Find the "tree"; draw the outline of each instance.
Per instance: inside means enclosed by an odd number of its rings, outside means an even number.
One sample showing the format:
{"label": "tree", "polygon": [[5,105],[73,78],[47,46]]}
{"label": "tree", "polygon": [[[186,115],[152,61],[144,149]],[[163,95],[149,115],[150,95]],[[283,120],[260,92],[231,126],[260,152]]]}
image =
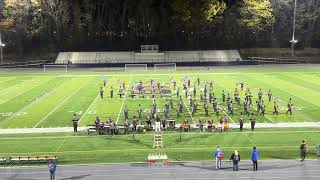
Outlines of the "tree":
{"label": "tree", "polygon": [[240,5],[240,23],[246,28],[252,32],[255,33],[263,31],[264,32],[270,30],[270,28],[273,22],[274,22],[274,18],[272,12],[273,12],[271,4],[269,0],[243,0]]}
{"label": "tree", "polygon": [[61,41],[62,31],[66,26],[70,19],[70,13],[69,15],[70,6],[69,1],[63,0],[42,0],[45,10],[44,12],[46,16],[50,18],[50,19],[53,23],[55,28],[53,32],[56,38],[58,45],[59,45]]}

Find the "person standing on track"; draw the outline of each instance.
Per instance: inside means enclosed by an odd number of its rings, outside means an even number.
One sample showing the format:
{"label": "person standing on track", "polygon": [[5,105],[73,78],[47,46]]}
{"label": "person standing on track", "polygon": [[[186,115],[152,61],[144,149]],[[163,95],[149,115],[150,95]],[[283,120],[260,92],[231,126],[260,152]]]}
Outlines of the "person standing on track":
{"label": "person standing on track", "polygon": [[237,150],[235,150],[235,152],[231,155],[230,160],[231,162],[232,160],[233,165],[233,169],[234,171],[238,171],[239,169],[240,156]]}
{"label": "person standing on track", "polygon": [[251,159],[253,163],[253,167],[254,171],[258,171],[258,166],[259,152],[256,148],[257,147],[253,147],[253,149],[251,153]]}
{"label": "person standing on track", "polygon": [[214,152],[214,156],[216,159],[216,169],[221,169],[221,161],[224,157],[224,155],[220,147],[217,147],[216,151]]}
{"label": "person standing on track", "polygon": [[308,145],[307,145],[305,140],[303,140],[300,146],[300,151],[301,161],[304,161],[306,157],[308,150]]}
{"label": "person standing on track", "polygon": [[50,180],[57,180],[55,179],[56,167],[56,163],[52,160],[50,160],[48,166],[50,174]]}

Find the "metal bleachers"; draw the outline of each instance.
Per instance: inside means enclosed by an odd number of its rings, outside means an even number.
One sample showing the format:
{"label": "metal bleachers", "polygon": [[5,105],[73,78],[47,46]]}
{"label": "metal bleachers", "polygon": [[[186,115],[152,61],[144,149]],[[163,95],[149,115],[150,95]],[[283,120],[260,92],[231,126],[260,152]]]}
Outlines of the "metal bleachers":
{"label": "metal bleachers", "polygon": [[241,61],[242,59],[238,50],[209,50],[207,51],[175,51],[153,52],[142,52],[138,53],[130,51],[126,52],[60,52],[56,60],[55,64],[64,64],[68,63],[79,64],[93,64],[108,63],[112,64],[147,63],[167,63],[200,62],[230,62]]}

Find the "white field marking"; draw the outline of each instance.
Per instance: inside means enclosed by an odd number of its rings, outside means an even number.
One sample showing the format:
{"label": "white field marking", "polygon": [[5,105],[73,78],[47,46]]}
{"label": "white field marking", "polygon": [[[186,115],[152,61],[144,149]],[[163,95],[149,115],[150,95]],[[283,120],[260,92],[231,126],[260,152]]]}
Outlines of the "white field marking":
{"label": "white field marking", "polygon": [[5,101],[0,102],[0,104],[6,103],[7,102],[11,100],[12,99],[13,99],[18,96],[22,94],[35,88],[43,84],[48,82],[49,81],[53,79],[54,78],[49,79],[46,81],[41,83],[40,81],[39,83],[41,84],[39,84],[28,89],[19,93],[16,95],[10,98],[5,100]]}
{"label": "white field marking", "polygon": [[41,123],[48,117],[53,113],[66,102],[75,94],[86,85],[91,81],[89,81],[85,83],[81,86],[79,88],[66,98],[57,106],[50,112],[40,121],[32,128],[35,128]]}
{"label": "white field marking", "polygon": [[[224,108],[220,108],[227,117],[233,122],[236,122],[225,112],[226,111],[222,109]],[[220,106],[219,105],[219,107],[220,107]]]}
{"label": "white field marking", "polygon": [[7,120],[12,118],[16,115],[15,114],[17,114],[22,112],[31,106],[35,104],[34,103],[38,102],[48,96],[53,92],[55,91],[61,87],[67,82],[69,81],[64,81],[64,82],[50,90],[49,92],[36,101],[33,101],[20,109],[16,113],[11,116],[3,120]]}
{"label": "white field marking", "polygon": [[[148,151],[153,150],[150,148],[135,148],[131,149],[102,149],[82,150],[74,150],[55,152],[56,151],[40,152],[36,152],[32,153],[28,152],[18,153],[13,153],[18,155],[22,155],[29,154],[27,155],[38,154],[51,154],[58,153],[56,154],[63,153],[69,153],[67,154],[74,153],[92,153],[90,154],[97,152],[124,152],[135,151],[133,152],[140,151]],[[200,147],[202,148],[194,147],[174,148],[163,148],[163,150],[211,150],[217,148],[212,146],[210,147]],[[290,148],[297,149],[297,148],[296,144],[295,146],[259,146],[260,149],[273,149]],[[252,146],[223,146],[223,149],[252,149]]]}
{"label": "white field marking", "polygon": [[23,82],[19,83],[18,83],[12,86],[10,86],[0,90],[0,94],[1,96],[7,94],[8,92],[9,91],[13,88],[19,88],[24,86],[20,84],[22,84],[28,82],[32,83],[37,82],[42,82],[38,79],[32,79],[30,80],[20,80]]}
{"label": "white field marking", "polygon": [[[150,73],[148,74],[117,74],[113,75],[109,74],[104,75],[104,76],[117,77],[122,77],[133,76],[131,77],[146,76],[151,75],[160,76],[177,75],[185,75],[185,73],[180,73],[164,74],[154,74]],[[235,72],[233,73],[193,73],[196,75],[215,75],[219,74],[224,75],[231,75],[242,74],[239,72]],[[99,75],[60,75],[60,77],[84,77],[97,76],[101,76]]]}
{"label": "white field marking", "polygon": [[58,152],[60,150],[67,139],[65,136],[63,140],[57,149],[56,152]]}
{"label": "white field marking", "polygon": [[[90,105],[86,110],[85,112],[81,117],[78,122],[79,125],[81,121],[85,116],[87,114],[88,114],[89,111],[95,103],[99,97],[100,96],[100,92],[99,92],[95,99],[94,99]],[[103,90],[105,91],[105,87],[107,87],[109,83],[114,79],[112,77],[111,80],[108,80],[106,85]]]}
{"label": "white field marking", "polygon": [[[215,83],[217,84],[225,89],[230,93],[232,93],[232,91],[228,88],[227,88],[223,85],[217,82]],[[275,123],[273,120],[266,115],[264,117],[268,118],[267,119],[273,123]],[[252,108],[256,110],[257,110],[255,107],[251,105]],[[242,99],[240,100],[244,102],[244,100]]]}
{"label": "white field marking", "polygon": [[196,123],[192,115],[192,114],[189,109],[184,100],[185,99],[182,99],[185,106],[188,111],[191,118],[194,124],[195,123]]}
{"label": "white field marking", "polygon": [[[192,114],[189,109],[187,105],[184,100],[185,99],[182,99],[185,107],[186,107],[187,110],[194,124],[196,123],[193,116],[192,115]],[[170,76],[174,74],[168,74],[169,76],[169,80],[171,77],[173,76]],[[173,86],[170,82],[171,87],[173,87]],[[182,75],[187,76],[184,74],[179,74]]]}
{"label": "white field marking", "polygon": [[127,96],[128,90],[131,84],[132,78],[131,76],[130,79],[130,80],[125,92],[125,94],[122,101],[121,107],[118,114],[116,122],[117,125],[121,114],[124,103]]}
{"label": "white field marking", "polygon": [[45,83],[51,80],[50,78],[49,80],[48,80],[44,82],[38,82],[40,83],[35,86],[32,86],[32,87],[26,90],[22,91],[14,96],[9,98],[10,99],[3,100],[5,101],[0,102],[0,105],[9,101],[13,99],[18,96],[19,96],[24,93],[33,89],[43,84],[44,83]]}
{"label": "white field marking", "polygon": [[[320,105],[314,103],[310,101],[305,99],[305,98],[299,96],[291,93],[291,92],[286,90],[279,87],[276,87],[279,89],[284,92],[286,92],[290,94],[291,94],[291,95],[304,100],[305,101],[309,103],[317,106],[320,107]],[[265,83],[269,85],[269,86],[273,86],[272,87],[274,86],[269,84],[270,83],[264,82]],[[257,81],[262,81],[260,80],[259,80]]]}
{"label": "white field marking", "polygon": [[10,112],[2,112],[1,111],[0,116],[5,117],[9,117],[14,115],[19,116],[23,116],[27,114],[27,112],[16,112],[18,113]]}
{"label": "white field marking", "polygon": [[[0,83],[0,84],[14,79],[14,77],[10,77],[12,78],[9,78],[5,80],[1,80]],[[0,78],[4,78],[5,77],[0,77]]]}
{"label": "white field marking", "polygon": [[[41,136],[33,136],[29,137],[0,137],[0,140],[19,140],[38,139],[62,139],[67,138],[71,139],[76,138],[102,138],[99,136],[47,136],[49,137]],[[239,132],[227,132],[230,134],[283,134],[306,133],[319,133],[319,131],[281,131],[277,130],[279,131],[257,131],[253,132],[249,131]],[[164,133],[166,134],[162,134],[165,136],[175,135],[179,133]],[[219,135],[219,133],[214,134],[211,132],[205,132],[201,134],[204,134]],[[193,132],[189,132],[188,135],[199,135],[199,133]],[[153,134],[143,134],[143,136],[153,136]],[[320,126],[320,123],[319,124]]]}

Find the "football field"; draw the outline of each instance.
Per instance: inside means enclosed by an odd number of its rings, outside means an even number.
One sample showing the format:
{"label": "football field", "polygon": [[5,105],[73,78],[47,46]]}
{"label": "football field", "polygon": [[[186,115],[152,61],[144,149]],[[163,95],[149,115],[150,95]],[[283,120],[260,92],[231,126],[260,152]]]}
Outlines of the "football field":
{"label": "football field", "polygon": [[[153,101],[151,97],[151,79],[156,90],[155,96],[158,112],[162,117],[164,107],[167,100],[172,99],[174,108],[170,108],[169,114],[179,123],[185,119],[192,123],[197,123],[199,118],[206,115],[203,106],[200,102],[200,93],[206,83],[213,82],[213,91],[219,105],[222,109],[219,116],[215,114],[211,105],[209,105],[209,116],[205,118],[205,122],[211,116],[216,123],[220,116],[228,117],[231,123],[239,121],[239,115],[243,110],[244,91],[249,87],[253,97],[252,111],[256,114],[257,122],[275,123],[280,122],[319,122],[320,118],[319,112],[320,108],[320,67],[316,66],[268,67],[233,66],[235,67],[220,67],[205,71],[173,71],[115,72],[49,72],[45,73],[16,71],[0,73],[0,129],[13,128],[68,127],[72,126],[72,114],[76,113],[80,121],[80,126],[94,124],[95,118],[98,117],[105,122],[109,117],[119,124],[124,124],[124,107],[129,108],[129,117],[138,116],[137,110],[139,103],[143,110],[141,124],[145,124],[146,117],[150,112]],[[197,91],[196,100],[198,104],[198,112],[192,115],[189,105],[189,99],[185,96],[182,85],[186,84],[189,79],[191,83],[191,88],[195,87]],[[233,100],[235,87],[239,90],[241,101],[239,106],[233,101],[234,115],[230,115],[227,111],[227,104],[222,102],[222,90]],[[256,100],[259,89],[263,90],[264,94],[263,98],[266,109],[265,117],[256,112]],[[176,117],[176,107],[179,100],[176,95],[176,91],[173,86],[173,81],[177,84],[185,107],[180,117]],[[266,94],[270,89],[272,93],[279,106],[279,115],[273,115],[273,101],[269,102]],[[291,97],[294,105],[292,115],[286,115],[287,104]],[[141,82],[145,88],[145,97],[138,93],[136,88]],[[157,88],[157,82],[161,85],[165,92],[161,98]],[[125,84],[123,91],[124,95],[121,99],[118,94],[119,88]],[[99,98],[100,86],[104,91],[104,98]],[[110,98],[110,91],[112,87],[114,91],[114,98]],[[240,82],[244,83],[244,90],[240,90]],[[103,78],[108,83],[103,88]],[[134,91],[134,98],[131,97],[132,87]],[[245,122],[249,122],[249,117],[245,116]],[[200,85],[195,84],[199,77]]]}

